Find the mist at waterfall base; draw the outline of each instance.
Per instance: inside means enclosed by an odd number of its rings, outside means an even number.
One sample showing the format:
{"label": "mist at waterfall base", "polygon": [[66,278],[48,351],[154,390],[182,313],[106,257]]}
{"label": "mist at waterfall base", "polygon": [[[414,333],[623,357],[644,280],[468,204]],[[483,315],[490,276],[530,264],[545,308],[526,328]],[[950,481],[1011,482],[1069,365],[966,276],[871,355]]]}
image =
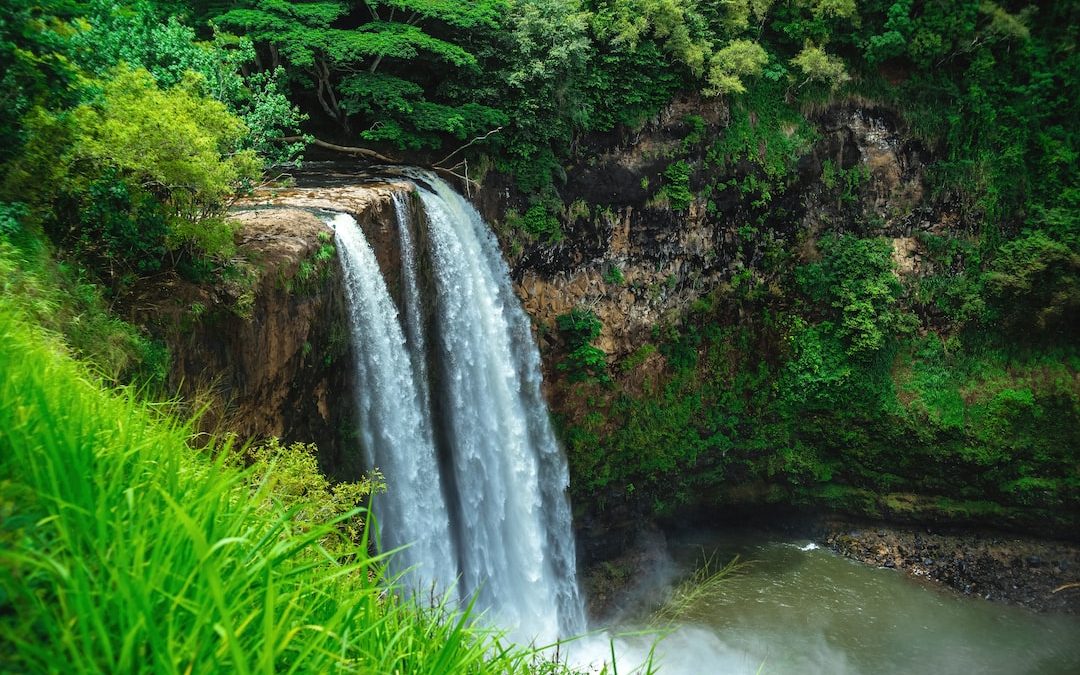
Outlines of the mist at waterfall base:
{"label": "mist at waterfall base", "polygon": [[[1080,645],[1076,624],[1026,622],[1017,608],[972,609],[974,601],[935,594],[887,570],[872,570],[810,547],[768,541],[749,552],[754,559],[782,558],[782,564],[750,567],[751,573],[726,584],[724,599],[707,599],[677,624],[658,630],[648,622],[654,604],[642,603],[615,620],[618,626],[584,635],[586,626],[577,582],[565,459],[555,439],[542,393],[539,355],[495,238],[471,204],[430,173],[412,173],[415,194],[395,193],[401,273],[398,305],[358,224],[347,214],[330,214],[344,273],[357,378],[354,396],[360,437],[367,465],[380,468],[390,489],[374,503],[383,550],[396,550],[389,564],[403,591],[465,604],[475,596],[475,611],[517,643],[543,645],[574,637],[558,653],[577,669],[597,670],[615,654],[619,673],[630,673],[647,661],[661,673],[773,673],[1057,672],[1055,664],[1074,655],[1021,650],[1022,659],[1009,658],[999,645],[1041,645],[1040,630]],[[653,602],[694,564],[676,553],[638,585]]]}
{"label": "mist at waterfall base", "polygon": [[[608,621],[623,630],[648,622],[673,589],[707,558],[722,564],[736,558],[748,564],[737,573],[727,577],[714,589],[679,605],[678,622],[657,645],[659,673],[818,673],[834,675],[908,675],[915,673],[1002,675],[1074,675],[1080,672],[1080,617],[1062,614],[1041,614],[1019,607],[961,595],[895,569],[875,568],[846,558],[810,542],[759,530],[730,528],[722,531],[692,530],[678,532],[656,542],[632,588],[627,589]],[[638,651],[618,650],[620,657],[638,654],[648,646],[641,637],[620,644]]]}

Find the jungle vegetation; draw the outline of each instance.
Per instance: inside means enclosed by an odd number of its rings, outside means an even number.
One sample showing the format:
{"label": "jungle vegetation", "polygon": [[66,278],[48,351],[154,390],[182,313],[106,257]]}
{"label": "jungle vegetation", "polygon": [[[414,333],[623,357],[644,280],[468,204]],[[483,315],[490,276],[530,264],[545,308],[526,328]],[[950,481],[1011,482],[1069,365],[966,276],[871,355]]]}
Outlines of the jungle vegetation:
{"label": "jungle vegetation", "polygon": [[[0,7],[0,354],[0,629],[3,670],[111,670],[156,664],[168,672],[220,667],[269,671],[306,657],[382,671],[437,672],[451,661],[472,672],[518,672],[531,656],[492,648],[494,639],[422,608],[383,600],[378,560],[367,558],[352,519],[363,516],[356,492],[320,484],[294,489],[308,450],[273,446],[257,452],[222,439],[193,451],[190,428],[151,400],[169,372],[168,350],[144,328],[122,322],[110,309],[139,281],[164,272],[206,283],[242,283],[251,276],[237,253],[227,211],[234,199],[293,166],[313,141],[348,146],[381,158],[438,167],[475,181],[504,175],[520,207],[505,223],[531,245],[555,245],[573,209],[563,202],[568,167],[588,160],[599,139],[632,137],[677,97],[724,102],[731,119],[718,134],[688,117],[683,149],[648,186],[657,203],[681,218],[729,190],[762,217],[735,225],[748,244],[741,269],[685,316],[658,326],[638,352],[614,363],[594,343],[604,327],[582,307],[549,327],[563,338],[558,386],[581,407],[559,421],[571,463],[573,499],[598,509],[622,502],[647,515],[748,501],[820,506],[856,513],[1073,528],[1080,518],[1080,197],[1077,143],[1080,9],[1077,3],[973,0],[5,0]],[[955,229],[921,237],[934,273],[901,281],[894,271],[889,242],[855,216],[819,235],[813,257],[800,256],[777,204],[794,183],[797,161],[816,141],[814,111],[845,102],[888,107],[927,150],[929,199],[963,215]],[[859,172],[829,165],[819,180],[841,206],[860,200]],[[663,365],[643,387],[626,387],[623,378],[658,353]],[[164,523],[179,544],[167,550],[149,545]],[[362,613],[372,632],[348,633]],[[294,627],[332,625],[333,635]]]}

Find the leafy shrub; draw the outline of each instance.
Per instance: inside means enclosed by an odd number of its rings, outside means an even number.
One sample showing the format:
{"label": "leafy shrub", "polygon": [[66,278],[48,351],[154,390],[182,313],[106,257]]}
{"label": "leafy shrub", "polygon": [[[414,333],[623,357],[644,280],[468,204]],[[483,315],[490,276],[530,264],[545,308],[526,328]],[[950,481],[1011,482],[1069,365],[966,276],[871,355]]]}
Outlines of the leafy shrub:
{"label": "leafy shrub", "polygon": [[838,333],[846,341],[848,353],[855,357],[866,357],[884,347],[893,330],[899,326],[900,319],[896,304],[902,289],[892,270],[891,245],[886,239],[862,239],[849,235],[827,235],[817,243],[822,256],[820,261],[802,266],[796,270],[796,278],[800,288],[813,301],[824,304],[832,310],[824,313],[835,320]]}
{"label": "leafy shrub", "polygon": [[275,501],[275,506],[294,511],[294,522],[306,529],[318,527],[323,523],[336,522],[339,536],[327,536],[321,544],[335,557],[352,554],[364,543],[364,522],[358,513],[369,504],[371,497],[385,491],[386,486],[380,473],[376,470],[357,481],[332,484],[320,470],[317,459],[317,448],[314,444],[296,443],[283,446],[278,438],[272,438],[248,449],[245,458],[253,475],[265,482]]}
{"label": "leafy shrub", "polygon": [[557,326],[563,338],[567,353],[565,359],[556,366],[559,370],[567,372],[571,381],[582,381],[588,379],[594,379],[604,382],[611,381],[607,371],[608,366],[606,353],[601,349],[591,344],[601,333],[602,323],[591,310],[576,308],[570,312],[557,317]]}
{"label": "leafy shrub", "polygon": [[0,236],[11,237],[17,234],[22,228],[22,221],[30,215],[26,205],[18,202],[12,203],[0,202]]}
{"label": "leafy shrub", "polygon": [[691,169],[687,162],[680,160],[669,165],[663,173],[665,180],[659,193],[667,199],[670,208],[676,211],[687,211],[693,202],[694,196],[690,190],[690,179]]}
{"label": "leafy shrub", "polygon": [[160,268],[168,248],[167,237],[169,233],[168,221],[163,205],[146,191],[120,177],[117,170],[109,168],[83,191],[68,196],[77,212],[76,220],[68,226],[67,231],[55,237],[63,247],[71,251],[80,261],[114,281],[155,272]]}
{"label": "leafy shrub", "polygon": [[150,339],[136,327],[121,320],[109,312],[103,296],[103,289],[71,266],[54,261],[40,236],[24,232],[18,245],[0,238],[0,296],[17,299],[20,310],[30,319],[59,338],[70,352],[78,356],[100,377],[112,384],[132,382],[152,386],[162,385],[168,376],[170,354],[164,345]]}
{"label": "leafy shrub", "polygon": [[550,243],[559,241],[564,237],[558,220],[543,204],[538,203],[531,206],[523,216],[523,229],[531,235]]}
{"label": "leafy shrub", "polygon": [[621,269],[616,265],[611,265],[603,275],[603,280],[607,283],[613,285],[621,285],[625,283],[625,278]]}
{"label": "leafy shrub", "polygon": [[1035,328],[1043,331],[1066,326],[1075,326],[1080,319],[1080,251],[1039,231],[1033,231],[1000,247],[984,278],[991,301],[999,312],[1013,327],[1021,330]]}

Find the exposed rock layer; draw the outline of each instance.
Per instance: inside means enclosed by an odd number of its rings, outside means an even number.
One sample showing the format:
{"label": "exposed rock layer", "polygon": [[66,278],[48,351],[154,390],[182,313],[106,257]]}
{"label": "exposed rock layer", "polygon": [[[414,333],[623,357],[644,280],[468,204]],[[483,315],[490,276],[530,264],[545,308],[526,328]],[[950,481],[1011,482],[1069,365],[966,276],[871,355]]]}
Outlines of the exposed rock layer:
{"label": "exposed rock layer", "polygon": [[[743,270],[760,268],[769,237],[809,258],[815,257],[814,240],[822,231],[857,231],[862,235],[883,235],[894,239],[899,270],[920,273],[921,250],[913,234],[954,225],[958,216],[939,204],[931,205],[923,179],[926,150],[906,137],[897,115],[885,109],[838,106],[822,112],[816,120],[819,138],[797,164],[788,186],[764,206],[733,188],[712,193],[710,208],[700,195],[704,187],[747,176],[754,168],[744,162],[725,170],[725,176],[706,169],[703,150],[686,150],[686,115],[698,115],[706,125],[706,138],[722,136],[730,118],[722,103],[691,99],[674,102],[641,132],[625,138],[604,139],[587,161],[569,169],[563,196],[568,205],[563,240],[553,245],[537,241],[513,257],[513,271],[524,306],[539,323],[553,327],[556,317],[575,307],[588,307],[605,325],[597,345],[616,358],[629,354],[646,339],[654,326],[684,314],[698,298],[722,286]],[[668,164],[688,155],[695,167],[689,187],[700,196],[683,212],[673,211],[658,194]],[[491,220],[501,220],[509,207],[524,208],[515,201],[513,187],[496,177],[477,198],[481,209]],[[825,169],[857,177],[857,186],[847,196],[822,184]],[[745,226],[762,222],[750,232]]]}
{"label": "exposed rock layer", "polygon": [[942,584],[960,593],[989,600],[1021,605],[1035,610],[1080,613],[1080,546],[1074,543],[1035,539],[1000,533],[952,533],[933,531],[928,528],[905,528],[877,526],[856,527],[842,523],[830,525],[824,541],[830,548],[846,556],[872,565],[899,569],[914,577],[923,578]]}
{"label": "exposed rock layer", "polygon": [[400,274],[391,192],[402,186],[383,184],[321,189],[294,189],[264,193],[240,206],[231,216],[241,225],[237,237],[240,257],[249,262],[254,276],[246,282],[195,284],[176,277],[157,279],[135,291],[128,303],[132,313],[169,345],[173,359],[170,388],[205,409],[202,427],[223,429],[251,442],[275,436],[287,441],[316,442],[324,468],[340,477],[356,477],[362,468],[352,432],[351,361],[340,266],[332,250],[334,232],[316,214],[321,210],[345,211],[355,216],[378,249],[380,264],[388,275]]}

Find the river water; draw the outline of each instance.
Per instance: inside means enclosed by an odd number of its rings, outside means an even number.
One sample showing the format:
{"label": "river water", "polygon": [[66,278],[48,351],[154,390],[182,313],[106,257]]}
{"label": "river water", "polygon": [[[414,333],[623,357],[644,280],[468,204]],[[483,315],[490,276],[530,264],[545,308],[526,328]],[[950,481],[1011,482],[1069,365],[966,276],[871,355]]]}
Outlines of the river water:
{"label": "river water", "polygon": [[[686,607],[654,650],[660,673],[746,673],[911,674],[916,673],[1077,675],[1080,671],[1080,617],[1037,613],[1021,608],[958,595],[894,570],[866,566],[804,541],[788,541],[761,534],[698,533],[673,539],[667,548],[672,562],[669,578],[687,575],[707,556],[725,562],[737,556],[749,565],[720,583],[716,592],[705,594]],[[624,656],[619,672],[629,672],[633,658],[640,658],[650,638],[640,636],[615,640]],[[641,611],[620,627],[625,630],[647,625],[649,611]]]}

